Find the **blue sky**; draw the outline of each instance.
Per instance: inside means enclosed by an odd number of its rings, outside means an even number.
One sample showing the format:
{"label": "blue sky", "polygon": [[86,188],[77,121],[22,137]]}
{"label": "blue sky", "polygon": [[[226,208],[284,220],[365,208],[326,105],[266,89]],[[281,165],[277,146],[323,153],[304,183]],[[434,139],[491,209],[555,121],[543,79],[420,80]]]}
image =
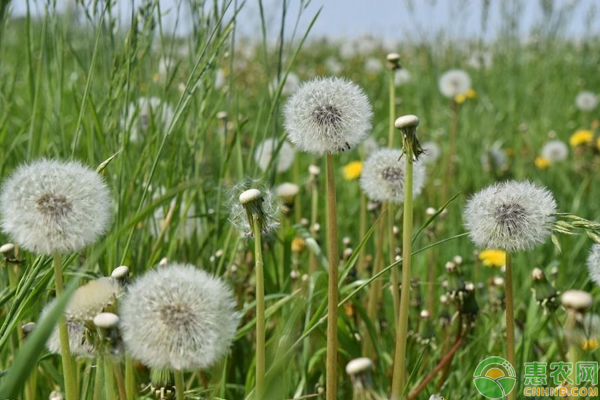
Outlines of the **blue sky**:
{"label": "blue sky", "polygon": [[[493,37],[505,20],[502,13],[502,7],[520,4],[518,12],[523,35],[537,24],[549,25],[549,21],[543,15],[539,0],[490,0],[490,9],[487,27],[485,33],[481,25],[482,5],[485,0],[311,0],[305,9],[300,20],[299,31],[303,32],[316,12],[322,7],[322,11],[313,29],[311,36],[316,37],[324,36],[337,38],[346,37],[354,37],[364,34],[369,34],[386,39],[399,40],[406,38],[432,38],[438,33],[443,31],[455,38]],[[564,33],[574,37],[587,35],[589,27],[593,34],[600,34],[600,0],[553,0],[555,10],[572,8],[566,19],[568,23],[564,27]],[[186,1],[160,0],[164,15],[163,20],[168,29],[175,29],[180,35],[186,35],[192,23],[186,11]],[[252,37],[259,32],[259,14],[258,0],[247,0],[238,22],[238,28],[244,35]],[[275,33],[278,29],[282,8],[283,0],[263,0],[270,29]],[[127,20],[132,7],[140,4],[142,0],[117,0],[124,20]],[[300,0],[289,0],[288,25],[291,29],[298,13]],[[13,15],[23,15],[26,9],[26,0],[12,0]],[[44,0],[29,0],[35,10],[43,10]],[[63,8],[74,0],[58,0],[59,8]],[[587,19],[594,22],[585,24]]]}

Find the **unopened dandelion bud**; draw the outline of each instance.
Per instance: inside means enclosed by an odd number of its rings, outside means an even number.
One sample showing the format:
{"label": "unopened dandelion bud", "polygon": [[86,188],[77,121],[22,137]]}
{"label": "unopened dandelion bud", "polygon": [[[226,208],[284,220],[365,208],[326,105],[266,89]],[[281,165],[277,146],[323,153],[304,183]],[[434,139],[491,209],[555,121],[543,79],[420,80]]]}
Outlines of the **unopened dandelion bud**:
{"label": "unopened dandelion bud", "polygon": [[308,227],[310,223],[308,219],[306,218],[302,218],[300,221],[300,225],[301,225],[306,228]]}
{"label": "unopened dandelion bud", "polygon": [[578,290],[568,290],[561,295],[561,300],[563,307],[569,311],[573,311],[579,313],[583,313],[592,306],[593,300],[592,296],[588,293],[584,291]]}
{"label": "unopened dandelion bud", "polygon": [[416,161],[423,152],[423,150],[417,138],[416,134],[419,123],[419,118],[414,115],[406,115],[396,119],[395,123],[395,127],[401,131],[402,135],[402,148],[403,154],[408,154],[412,157],[411,161],[414,160]]}
{"label": "unopened dandelion bud", "polygon": [[351,245],[351,238],[346,236],[342,240],[343,245],[347,247]]}
{"label": "unopened dandelion bud", "polygon": [[463,258],[459,255],[457,255],[453,257],[453,262],[458,265],[462,264],[463,260]]}
{"label": "unopened dandelion bud", "polygon": [[119,266],[112,271],[111,276],[113,278],[119,280],[126,280],[129,276],[130,271],[128,267],[126,266]]}
{"label": "unopened dandelion bud", "polygon": [[426,216],[431,217],[435,215],[436,211],[436,209],[432,207],[428,207],[426,210]]}
{"label": "unopened dandelion bud", "polygon": [[452,298],[461,301],[464,294],[466,290],[465,283],[462,275],[459,270],[457,265],[451,261],[446,264],[446,271],[448,275],[448,280],[446,290],[447,294]]}
{"label": "unopened dandelion bud", "polygon": [[116,314],[112,313],[100,313],[94,317],[93,321],[94,325],[100,328],[105,329],[109,329],[117,327],[119,322],[119,318]]}
{"label": "unopened dandelion bud", "polygon": [[400,230],[398,226],[393,226],[392,231],[393,229],[393,235],[397,237],[400,233]]}
{"label": "unopened dandelion bud", "polygon": [[284,215],[288,216],[292,214],[296,198],[299,192],[299,186],[295,184],[291,183],[283,183],[277,187],[276,192],[277,196],[283,201],[283,205],[282,210]]}
{"label": "unopened dandelion bud", "polygon": [[497,287],[501,287],[504,286],[504,278],[497,276],[495,277],[493,277],[492,281],[493,285]]}
{"label": "unopened dandelion bud", "polygon": [[22,325],[21,328],[22,331],[25,336],[32,332],[35,329],[36,325],[34,322],[29,322]]}
{"label": "unopened dandelion bud", "polygon": [[65,395],[61,392],[57,390],[55,390],[51,392],[48,398],[50,400],[65,400]]}
{"label": "unopened dandelion bud", "polygon": [[457,264],[451,261],[447,261],[445,265],[445,268],[447,272],[451,272],[456,271],[457,265]]}
{"label": "unopened dandelion bud", "polygon": [[0,247],[0,252],[4,257],[6,260],[14,258],[15,245],[12,243],[8,243],[1,246]]}
{"label": "unopened dandelion bud", "polygon": [[540,306],[541,306],[546,310],[554,311],[558,307],[557,301],[558,293],[551,283],[547,280],[545,275],[543,271],[538,268],[534,268],[531,275],[532,277],[532,289],[535,294],[536,300]]}
{"label": "unopened dandelion bud", "polygon": [[420,315],[421,321],[419,327],[419,331],[417,335],[417,341],[424,345],[429,344],[435,336],[435,328],[430,318],[430,313],[426,310],[421,310]]}
{"label": "unopened dandelion bud", "polygon": [[319,223],[315,223],[312,228],[312,230],[316,233],[320,232],[321,227]]}
{"label": "unopened dandelion bud", "polygon": [[296,280],[300,277],[300,274],[298,270],[292,270],[290,273],[290,278],[295,281]]}
{"label": "unopened dandelion bud", "polygon": [[342,256],[343,260],[348,260],[351,256],[353,252],[352,248],[345,248],[343,251]]}
{"label": "unopened dandelion bud", "polygon": [[355,376],[355,375],[371,371],[373,367],[372,361],[369,358],[363,357],[357,359],[351,360],[346,366],[346,373],[351,376]]}
{"label": "unopened dandelion bud", "polygon": [[367,210],[372,213],[376,213],[380,208],[381,207],[381,203],[377,202],[368,202],[367,206]]}
{"label": "unopened dandelion bud", "polygon": [[219,111],[216,115],[217,119],[223,122],[226,122],[228,118],[228,113],[225,111]]}
{"label": "unopened dandelion bud", "polygon": [[462,300],[460,304],[459,312],[465,317],[467,323],[472,323],[479,311],[479,307],[476,300],[475,291],[475,287],[473,283],[467,282],[465,285],[465,291]]}
{"label": "unopened dandelion bud", "polygon": [[386,57],[388,70],[389,69],[393,71],[403,68],[402,67],[400,63],[400,55],[397,53],[388,53]]}
{"label": "unopened dandelion bud", "polygon": [[320,174],[321,170],[318,166],[311,164],[308,168],[309,174],[314,177],[318,177]]}
{"label": "unopened dandelion bud", "polygon": [[166,267],[169,263],[169,261],[167,257],[164,257],[159,261],[158,266],[159,267]]}

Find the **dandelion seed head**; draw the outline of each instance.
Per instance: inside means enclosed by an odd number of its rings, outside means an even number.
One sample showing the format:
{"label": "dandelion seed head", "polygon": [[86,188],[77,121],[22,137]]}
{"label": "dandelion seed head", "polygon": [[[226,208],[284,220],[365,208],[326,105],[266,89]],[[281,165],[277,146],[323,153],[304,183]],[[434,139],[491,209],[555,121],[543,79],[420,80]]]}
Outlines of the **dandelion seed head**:
{"label": "dandelion seed head", "polygon": [[179,370],[204,369],[211,366],[226,354],[235,334],[240,315],[235,311],[235,302],[231,291],[223,281],[191,265],[172,263],[165,267],[148,272],[130,286],[128,292],[121,302],[120,313],[120,326],[123,340],[127,349],[133,357],[152,368],[167,368]]}
{"label": "dandelion seed head", "polygon": [[600,287],[600,244],[594,244],[591,248],[587,260],[587,266],[590,278]]}
{"label": "dandelion seed head", "polygon": [[121,288],[117,280],[107,277],[103,277],[91,281],[77,289],[71,298],[65,312],[68,318],[81,321],[92,321],[96,315],[100,314],[108,307],[114,304]]}
{"label": "dandelion seed head", "polygon": [[65,253],[77,251],[92,243],[107,230],[111,215],[111,206],[110,192],[99,174],[77,162],[63,162],[42,159],[38,161],[20,166],[3,184],[0,195],[1,225],[3,230],[19,245],[32,252],[50,255],[55,252]]}
{"label": "dandelion seed head", "polygon": [[296,93],[290,98],[285,107],[285,127],[290,141],[303,151],[319,155],[326,153],[333,154],[353,148],[367,137],[368,132],[371,128],[371,119],[372,115],[371,106],[363,90],[355,84],[345,79],[328,77],[315,79],[304,83]]}
{"label": "dandelion seed head", "polygon": [[[71,354],[75,356],[89,357],[90,358],[95,357],[92,344],[89,340],[89,336],[84,322],[66,316],[69,341],[69,346]],[[61,346],[58,326],[55,326],[47,341],[46,346],[51,353],[56,354],[61,354]],[[53,300],[44,307],[40,317],[40,321],[46,317],[54,305],[56,300]]]}
{"label": "dandelion seed head", "polygon": [[286,141],[281,144],[281,148],[279,148],[279,142],[277,140],[269,138],[260,143],[256,148],[254,154],[254,160],[262,171],[265,172],[271,163],[275,152],[279,149],[275,160],[277,171],[281,173],[287,171],[293,163],[295,155],[295,151],[291,145]]}
{"label": "dandelion seed head", "polygon": [[[404,202],[404,184],[405,164],[404,160],[400,160],[401,150],[395,149],[380,149],[370,155],[364,162],[360,178],[360,185],[370,200],[380,202],[390,201],[397,204]],[[422,191],[425,181],[425,167],[421,161],[417,161],[413,163],[413,197],[418,196]]]}
{"label": "dandelion seed head", "polygon": [[471,239],[478,247],[483,248],[501,249],[511,252],[526,250],[544,242],[551,234],[551,224],[554,219],[553,215],[556,211],[556,203],[551,193],[546,189],[529,182],[509,181],[498,183],[480,191],[471,197],[467,203],[464,214],[465,224]]}
{"label": "dandelion seed head", "polygon": [[553,140],[546,143],[543,147],[541,151],[542,157],[548,160],[553,163],[558,162],[564,161],[568,157],[569,151],[568,146],[563,141],[557,140]]}
{"label": "dandelion seed head", "polygon": [[466,93],[471,87],[471,79],[467,72],[457,69],[446,71],[442,76],[441,76],[438,83],[439,85],[439,89],[443,96],[447,97],[452,99],[459,95]]}
{"label": "dandelion seed head", "polygon": [[598,103],[598,99],[597,95],[592,92],[588,91],[583,91],[577,94],[575,101],[575,104],[578,109],[582,111],[590,111],[596,108]]}

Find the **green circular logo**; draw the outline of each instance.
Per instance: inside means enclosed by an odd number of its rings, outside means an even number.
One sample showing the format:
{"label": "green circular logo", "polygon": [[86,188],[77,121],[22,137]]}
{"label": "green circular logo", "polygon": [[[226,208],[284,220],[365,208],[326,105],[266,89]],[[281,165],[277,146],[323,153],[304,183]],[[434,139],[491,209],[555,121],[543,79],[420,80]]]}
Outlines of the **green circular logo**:
{"label": "green circular logo", "polygon": [[512,365],[504,359],[499,357],[491,357],[482,361],[477,367],[474,373],[474,383],[479,393],[488,398],[493,399],[501,399],[508,395],[514,389],[516,382],[516,372]]}

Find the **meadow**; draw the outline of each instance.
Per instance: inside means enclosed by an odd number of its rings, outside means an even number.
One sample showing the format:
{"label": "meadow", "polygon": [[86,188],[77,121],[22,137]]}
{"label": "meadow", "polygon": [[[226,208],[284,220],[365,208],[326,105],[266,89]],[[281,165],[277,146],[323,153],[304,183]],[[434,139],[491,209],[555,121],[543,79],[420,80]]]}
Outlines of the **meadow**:
{"label": "meadow", "polygon": [[[600,189],[597,185],[600,168],[600,44],[598,37],[564,38],[558,30],[533,30],[526,38],[509,21],[493,40],[457,40],[442,35],[435,42],[397,41],[389,43],[368,35],[346,40],[314,37],[296,27],[296,18],[314,22],[320,15],[299,14],[280,21],[280,36],[268,35],[266,27],[254,38],[241,37],[235,28],[237,2],[190,2],[195,32],[185,39],[164,33],[156,2],[148,1],[131,16],[131,25],[124,28],[102,2],[94,2],[76,17],[49,9],[44,17],[9,18],[7,3],[0,5],[0,195],[1,235],[3,259],[0,278],[0,399],[65,399],[66,374],[57,329],[62,312],[84,304],[95,312],[78,325],[80,352],[72,357],[74,398],[83,399],[440,399],[480,399],[472,377],[479,363],[492,356],[510,359],[505,312],[508,299],[514,330],[516,385],[511,398],[523,398],[527,362],[600,362],[600,319],[596,310],[600,295],[600,250],[589,250],[600,237]],[[289,141],[294,95],[316,77],[342,77],[361,87],[371,107],[368,132],[344,151],[305,152]],[[212,280],[198,269],[220,279],[194,306],[217,308],[197,327],[222,351],[182,367],[171,359],[159,362],[171,350],[184,359],[188,350],[179,342],[155,357],[138,354],[125,333],[137,329],[125,317],[181,291],[187,282]],[[21,231],[47,228],[39,218],[21,214],[19,198],[45,183],[14,171],[41,159],[80,162],[104,182],[81,198],[98,203],[74,222],[82,227],[60,250],[57,243],[70,239],[62,227],[58,237]],[[531,245],[508,244],[526,216],[519,214],[498,246],[478,246],[468,203],[476,193],[496,183],[515,180],[546,188],[557,203]],[[399,166],[418,151],[417,140],[425,151],[416,162],[424,168],[424,180],[415,193],[391,202],[371,198],[360,177],[370,156],[385,148],[395,149]],[[336,345],[333,351],[328,321],[332,258],[338,267]],[[400,307],[407,312],[404,367],[395,371]],[[180,264],[195,266],[189,270],[175,270],[144,286],[137,284],[147,275]],[[469,75],[444,90],[443,74],[454,69]],[[37,202],[37,211],[72,208],[62,196],[50,204]],[[347,375],[346,364],[363,356],[373,363]],[[417,115],[419,125],[396,128],[393,123],[403,115]],[[173,326],[180,322],[178,303],[161,315]],[[42,165],[40,175],[66,185],[68,178],[52,177],[52,163]],[[408,258],[410,283],[394,290]],[[122,322],[95,321],[100,312],[118,315]],[[110,282],[108,299],[91,282]],[[255,188],[262,192],[245,203],[241,192]],[[74,194],[86,190],[88,180],[72,185]],[[403,194],[408,174],[403,170],[397,183]],[[333,376],[338,392],[332,397],[327,380]],[[145,321],[149,336],[159,322]],[[572,302],[560,294],[578,289]],[[402,144],[416,146],[400,158]],[[94,240],[83,237],[97,223]],[[337,362],[337,378],[332,371],[332,351]],[[552,387],[549,367],[544,374]],[[199,294],[192,287],[184,296]],[[78,318],[67,314],[69,324]]]}

